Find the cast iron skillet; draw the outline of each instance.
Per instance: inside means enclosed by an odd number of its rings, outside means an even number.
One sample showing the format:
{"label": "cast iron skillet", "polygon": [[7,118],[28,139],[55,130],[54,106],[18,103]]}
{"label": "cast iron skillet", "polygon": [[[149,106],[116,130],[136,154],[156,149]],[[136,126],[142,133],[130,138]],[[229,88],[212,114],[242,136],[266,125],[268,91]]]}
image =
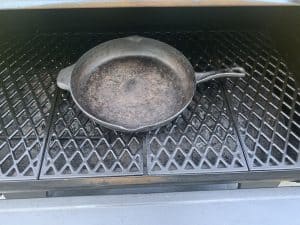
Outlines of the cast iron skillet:
{"label": "cast iron skillet", "polygon": [[163,125],[172,120],[182,112],[189,104],[193,97],[197,83],[220,77],[241,77],[245,75],[244,69],[239,67],[215,71],[201,73],[195,72],[192,66],[183,54],[174,48],[162,42],[153,39],[136,36],[116,39],[100,44],[87,52],[74,64],[61,70],[57,79],[57,85],[61,88],[69,91],[78,107],[89,117],[98,123],[111,129],[129,132],[144,131],[152,129]]}

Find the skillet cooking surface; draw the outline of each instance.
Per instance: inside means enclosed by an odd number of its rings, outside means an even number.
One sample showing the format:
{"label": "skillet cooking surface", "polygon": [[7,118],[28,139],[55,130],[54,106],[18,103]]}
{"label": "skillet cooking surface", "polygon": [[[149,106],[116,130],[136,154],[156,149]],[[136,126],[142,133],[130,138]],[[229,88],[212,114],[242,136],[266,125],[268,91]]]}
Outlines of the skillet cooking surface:
{"label": "skillet cooking surface", "polygon": [[128,57],[117,58],[107,62],[96,68],[87,78],[80,88],[80,98],[78,100],[85,110],[97,118],[107,122],[131,128],[150,125],[164,120],[175,114],[183,107],[187,100],[184,93],[179,77],[173,69],[159,60],[153,58],[141,56],[126,56]]}

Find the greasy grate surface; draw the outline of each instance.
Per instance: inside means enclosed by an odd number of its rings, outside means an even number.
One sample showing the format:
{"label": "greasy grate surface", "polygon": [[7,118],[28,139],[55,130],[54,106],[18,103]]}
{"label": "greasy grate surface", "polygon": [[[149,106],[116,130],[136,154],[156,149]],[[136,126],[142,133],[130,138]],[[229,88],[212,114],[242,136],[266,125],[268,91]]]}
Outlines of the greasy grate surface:
{"label": "greasy grate surface", "polygon": [[228,173],[248,170],[291,169],[300,167],[299,151],[300,128],[299,124],[300,106],[300,91],[279,53],[275,50],[267,36],[253,32],[187,32],[169,33],[145,33],[141,35],[152,37],[173,45],[186,55],[198,72],[230,66],[237,64],[243,66],[248,73],[244,79],[223,79],[198,85],[196,94],[190,106],[172,123],[149,133],[127,134],[112,131],[95,124],[84,116],[74,104],[69,94],[56,88],[55,80],[59,70],[74,62],[86,51],[101,42],[129,34],[42,34],[31,37],[15,38],[0,43],[0,108],[1,112],[0,123],[0,179],[34,179],[40,175],[40,179],[93,176],[154,175],[166,174],[209,173],[219,172]]}
{"label": "greasy grate surface", "polygon": [[248,72],[246,77],[238,80],[234,79],[227,79],[225,87],[230,104],[234,113],[234,117],[238,127],[244,149],[247,154],[247,159],[250,170],[300,168],[300,89],[296,87],[295,80],[277,51],[263,39],[258,35],[251,35],[227,34],[222,37],[220,36],[219,43],[224,43],[219,46],[220,58],[228,59],[223,64],[228,64],[237,63],[245,68]]}
{"label": "greasy grate surface", "polygon": [[72,100],[70,95],[64,92],[59,94],[58,107],[57,105],[53,129],[51,133],[50,141],[47,149],[42,172],[42,177],[83,176],[106,176],[129,175],[143,174],[143,166],[142,155],[143,143],[141,135],[127,134],[113,131],[99,126],[85,116],[76,106]]}
{"label": "greasy grate surface", "polygon": [[[55,82],[50,75],[58,71],[59,63],[56,61],[57,57],[50,49],[50,44],[43,39],[34,37],[19,39],[13,38],[6,42],[1,43],[0,48],[0,110],[1,114],[0,119],[0,179],[34,179],[38,176],[43,148],[46,138],[47,122],[49,118],[49,113],[54,100]],[[53,64],[58,66],[57,68]]]}
{"label": "greasy grate surface", "polygon": [[228,171],[239,171],[247,169],[246,165],[233,124],[229,116],[229,112],[224,99],[221,86],[216,82],[211,82],[206,84],[199,84],[193,100],[186,110],[172,123],[155,131],[150,132],[148,146],[148,168],[149,174],[155,174],[178,173],[202,173]]}

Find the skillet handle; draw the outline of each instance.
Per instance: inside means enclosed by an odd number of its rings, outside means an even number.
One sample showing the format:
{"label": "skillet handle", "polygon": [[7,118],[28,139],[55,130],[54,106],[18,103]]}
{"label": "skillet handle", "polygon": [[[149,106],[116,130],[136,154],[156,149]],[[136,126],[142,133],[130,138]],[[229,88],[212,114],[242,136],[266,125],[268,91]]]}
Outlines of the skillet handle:
{"label": "skillet handle", "polygon": [[224,77],[244,77],[245,75],[245,70],[241,67],[232,67],[232,68],[217,70],[218,71],[200,72],[195,72],[196,83],[204,82],[212,79]]}
{"label": "skillet handle", "polygon": [[65,90],[66,90],[70,91],[70,87],[71,75],[74,68],[75,64],[72,65],[67,67],[61,70],[58,75],[57,80],[57,86],[62,89]]}

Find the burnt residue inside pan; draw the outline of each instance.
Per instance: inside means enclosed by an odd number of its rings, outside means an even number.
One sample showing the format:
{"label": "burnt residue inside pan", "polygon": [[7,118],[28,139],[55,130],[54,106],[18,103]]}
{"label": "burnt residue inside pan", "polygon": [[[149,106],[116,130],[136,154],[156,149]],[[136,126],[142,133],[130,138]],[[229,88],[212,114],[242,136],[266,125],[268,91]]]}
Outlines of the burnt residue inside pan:
{"label": "burnt residue inside pan", "polygon": [[106,122],[118,124],[128,128],[135,128],[154,124],[175,114],[183,107],[186,101],[182,85],[175,71],[162,62],[153,58],[142,56],[126,56],[128,57],[117,58],[107,62],[98,67],[90,74],[88,79],[81,87],[81,96],[80,100],[86,111],[98,118]]}

